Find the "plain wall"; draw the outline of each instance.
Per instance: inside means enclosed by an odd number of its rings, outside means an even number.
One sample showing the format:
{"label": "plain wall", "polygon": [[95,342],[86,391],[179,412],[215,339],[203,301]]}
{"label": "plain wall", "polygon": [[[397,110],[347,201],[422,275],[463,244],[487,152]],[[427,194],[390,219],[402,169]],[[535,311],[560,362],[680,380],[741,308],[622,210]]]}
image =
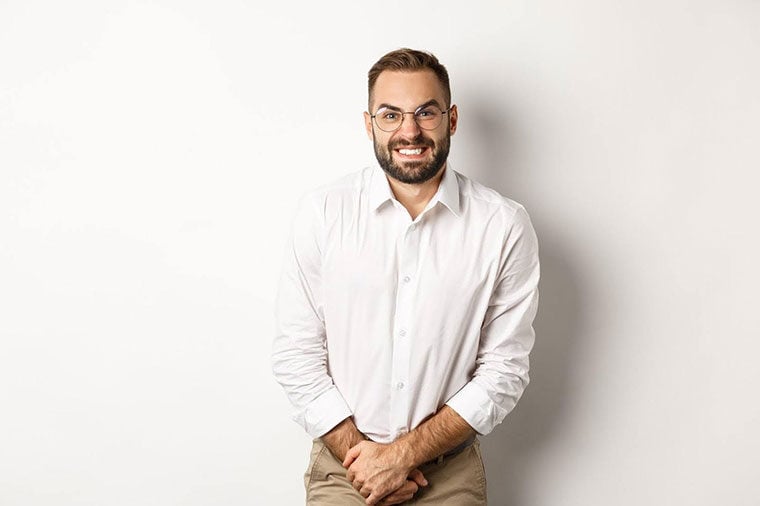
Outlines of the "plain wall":
{"label": "plain wall", "polygon": [[374,162],[360,114],[366,107],[366,71],[382,53],[404,46],[432,50],[449,69],[461,124],[452,141],[452,167],[526,205],[539,235],[543,273],[530,385],[518,406],[484,442],[491,504],[523,506],[664,505],[755,505],[760,495],[759,321],[757,305],[760,142],[760,1],[558,1],[536,0],[495,2],[92,2],[8,1],[0,3],[0,504],[7,506],[56,505],[302,505],[302,478],[311,441],[289,417],[289,405],[270,372],[274,301],[283,252],[297,198],[307,190]]}

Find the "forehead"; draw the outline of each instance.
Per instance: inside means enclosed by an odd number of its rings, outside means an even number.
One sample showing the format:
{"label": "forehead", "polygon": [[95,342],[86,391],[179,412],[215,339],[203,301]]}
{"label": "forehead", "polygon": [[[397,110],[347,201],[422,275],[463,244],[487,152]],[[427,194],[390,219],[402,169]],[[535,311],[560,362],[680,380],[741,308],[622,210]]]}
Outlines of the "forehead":
{"label": "forehead", "polygon": [[445,104],[444,90],[434,72],[428,69],[417,71],[383,71],[377,78],[373,91],[372,104],[373,108],[378,104],[384,103],[400,107],[405,110],[412,110],[419,105],[433,99],[437,100],[441,105]]}

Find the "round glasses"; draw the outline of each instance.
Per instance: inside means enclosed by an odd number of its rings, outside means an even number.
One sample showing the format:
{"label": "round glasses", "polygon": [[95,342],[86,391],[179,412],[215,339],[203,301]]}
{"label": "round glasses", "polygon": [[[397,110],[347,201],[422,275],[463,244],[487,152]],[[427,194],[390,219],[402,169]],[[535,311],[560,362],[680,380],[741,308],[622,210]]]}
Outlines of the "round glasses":
{"label": "round glasses", "polygon": [[404,115],[411,114],[419,127],[425,130],[432,130],[440,126],[444,115],[448,113],[450,109],[443,111],[438,107],[434,105],[426,105],[418,108],[412,112],[405,112],[396,108],[386,107],[382,107],[373,115],[371,115],[379,129],[386,132],[392,132],[397,130],[402,126]]}

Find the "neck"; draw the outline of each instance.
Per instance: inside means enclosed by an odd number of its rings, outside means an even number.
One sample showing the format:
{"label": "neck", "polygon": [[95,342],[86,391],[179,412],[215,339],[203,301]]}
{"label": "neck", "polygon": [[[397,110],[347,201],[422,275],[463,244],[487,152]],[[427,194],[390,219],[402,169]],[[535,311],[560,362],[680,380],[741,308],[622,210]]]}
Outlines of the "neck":
{"label": "neck", "polygon": [[425,182],[417,184],[404,183],[389,176],[387,177],[392,191],[395,197],[407,210],[413,220],[419,215],[438,190],[443,174],[446,169],[446,164],[444,164],[435,176]]}

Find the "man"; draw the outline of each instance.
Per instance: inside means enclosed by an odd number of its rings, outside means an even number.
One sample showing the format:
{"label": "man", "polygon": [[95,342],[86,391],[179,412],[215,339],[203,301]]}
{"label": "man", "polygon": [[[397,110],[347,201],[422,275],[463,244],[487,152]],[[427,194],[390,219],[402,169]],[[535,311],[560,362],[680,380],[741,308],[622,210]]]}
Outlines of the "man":
{"label": "man", "polygon": [[523,206],[454,171],[447,163],[451,136],[457,131],[458,109],[451,102],[448,72],[432,54],[403,48],[384,55],[369,71],[369,112],[363,115],[379,166],[355,172],[305,195],[299,207],[278,295],[273,370],[295,409],[294,419],[315,439],[305,481],[308,505],[392,505],[413,499],[415,504],[467,506],[486,504],[485,478],[477,436],[489,433],[514,407],[528,382],[528,356],[534,342],[533,319],[537,311],[539,270],[537,238]]}

